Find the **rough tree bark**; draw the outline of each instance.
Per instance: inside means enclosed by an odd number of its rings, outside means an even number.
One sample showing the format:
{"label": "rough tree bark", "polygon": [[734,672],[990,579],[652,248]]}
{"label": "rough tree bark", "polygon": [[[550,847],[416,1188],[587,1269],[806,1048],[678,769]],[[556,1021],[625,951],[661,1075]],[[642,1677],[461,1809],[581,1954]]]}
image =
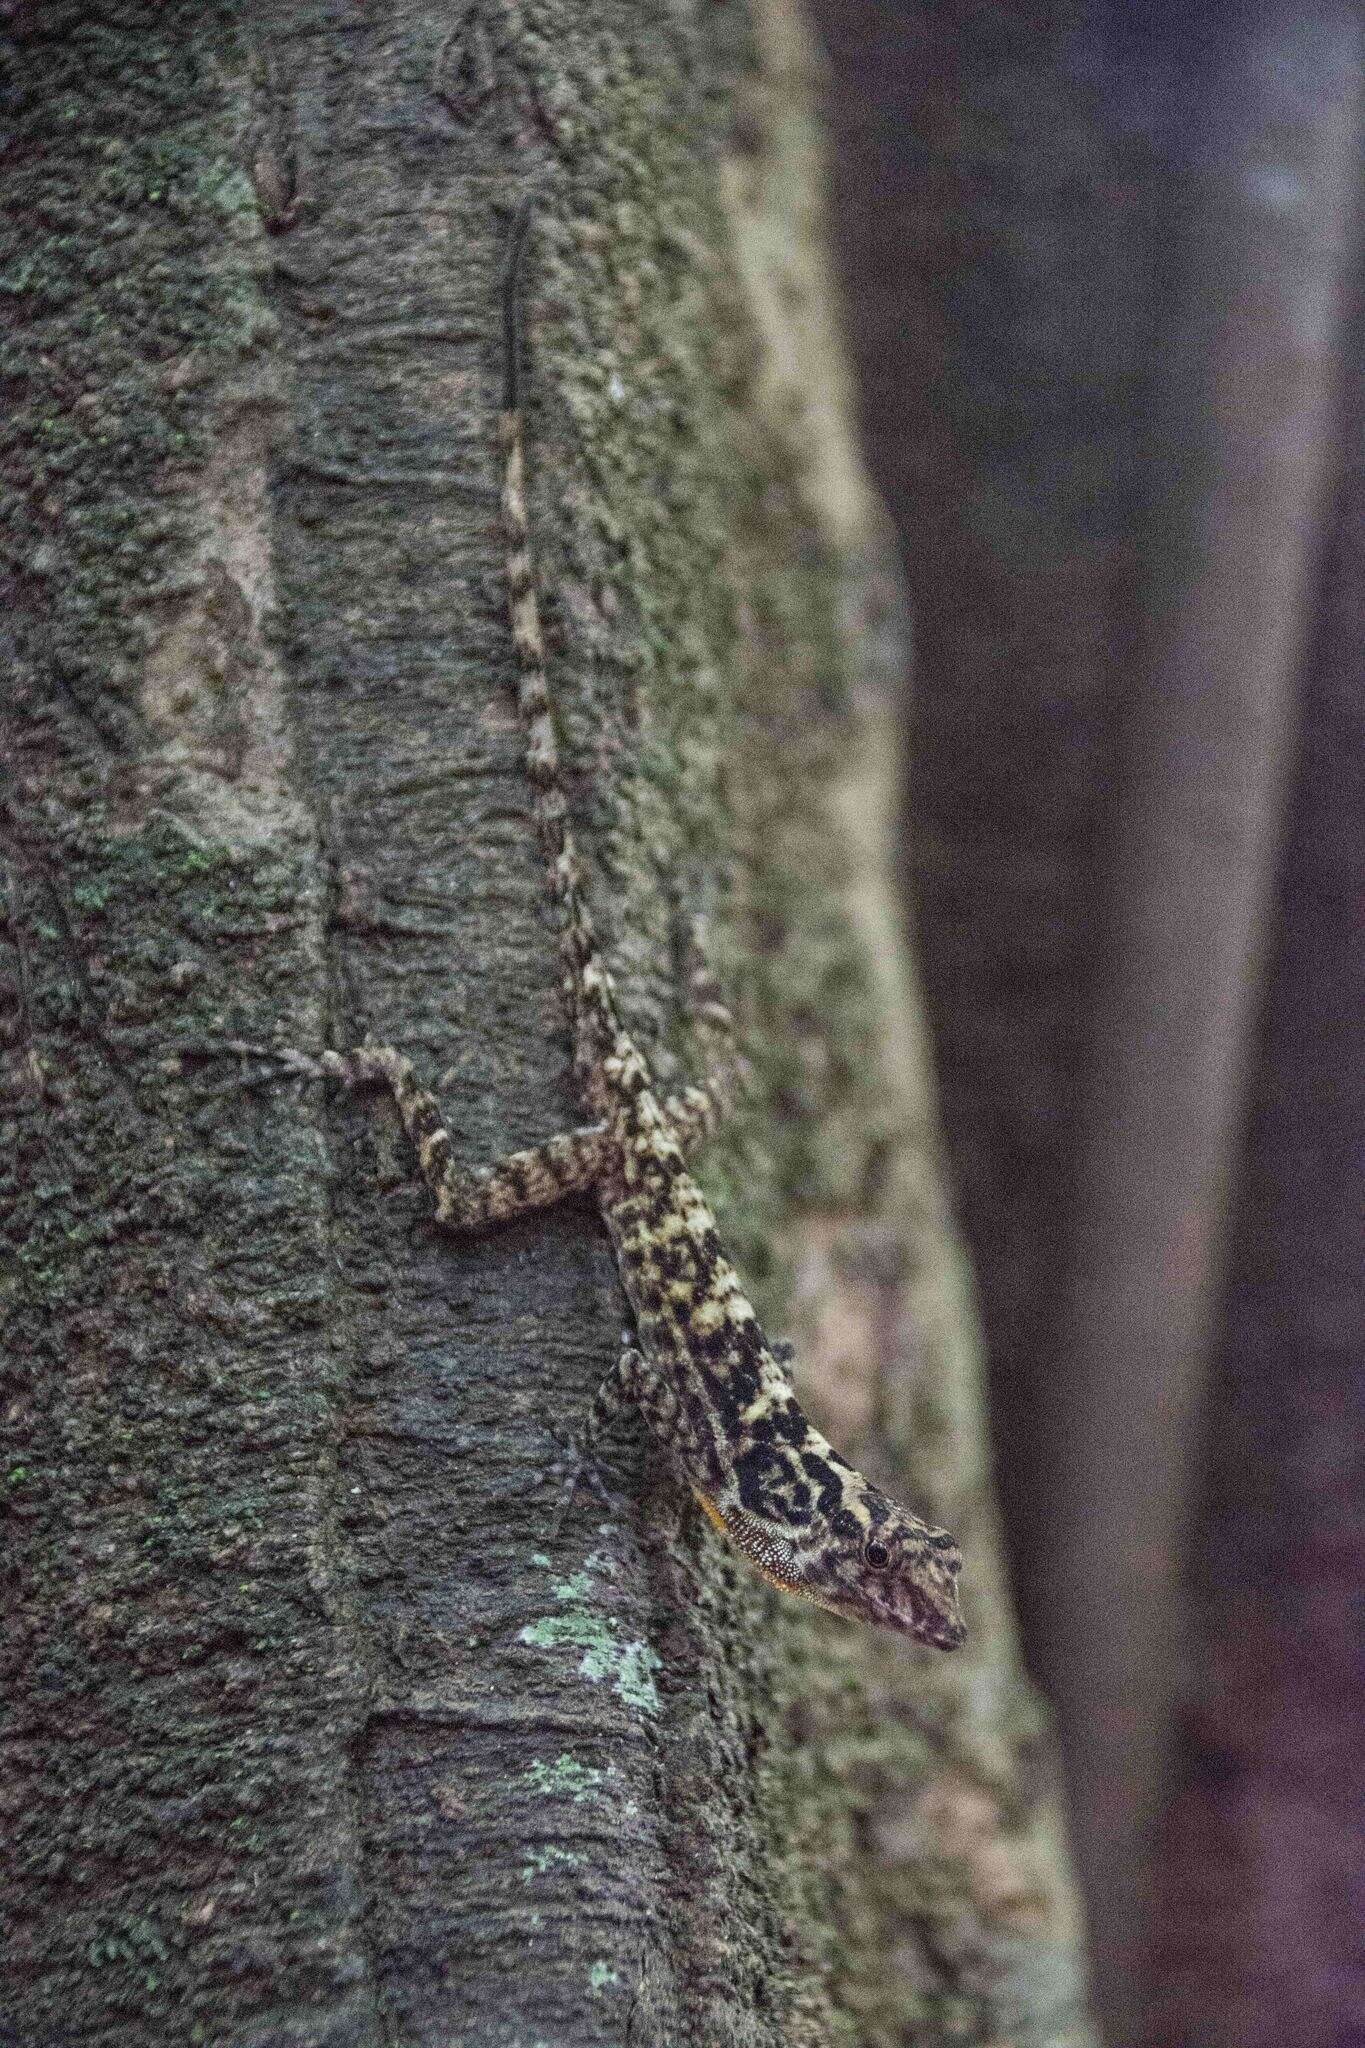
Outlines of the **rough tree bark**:
{"label": "rough tree bark", "polygon": [[[969,1292],[942,1205],[921,1053],[897,1020],[906,992],[886,872],[891,665],[873,660],[880,532],[851,450],[822,260],[804,40],[789,13],[533,0],[521,8],[296,4],[21,8],[5,29],[4,698],[4,1355],[7,2043],[732,2045],[1086,2040],[1074,1909],[1042,1735],[1016,1665],[993,1534]],[[616,1347],[623,1308],[604,1238],[586,1204],[465,1243],[434,1232],[392,1117],[215,1056],[224,1039],[315,1047],[375,1034],[407,1045],[439,1085],[468,1156],[488,1159],[574,1119],[556,967],[513,710],[496,513],[497,275],[511,203],[542,187],[528,299],[533,510],[578,827],[631,1021],[667,1075],[689,1069],[671,940],[679,899],[711,901],[761,1083],[750,1123],[719,1146],[708,1179],[765,1307],[805,1338],[812,1399],[841,1438],[966,1539],[973,1644],[954,1662],[855,1636],[771,1601],[625,1443],[619,1511],[581,1504],[548,1556],[547,1427],[568,1436]]]}

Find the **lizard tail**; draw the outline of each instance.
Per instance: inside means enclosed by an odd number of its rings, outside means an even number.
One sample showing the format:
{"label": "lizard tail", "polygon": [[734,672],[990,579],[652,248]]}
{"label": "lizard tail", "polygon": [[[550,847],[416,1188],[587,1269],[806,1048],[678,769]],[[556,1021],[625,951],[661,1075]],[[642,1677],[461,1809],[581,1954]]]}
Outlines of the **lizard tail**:
{"label": "lizard tail", "polygon": [[518,295],[520,265],[533,205],[529,198],[520,205],[511,232],[503,286],[504,400],[499,429],[504,462],[502,500],[509,610],[518,671],[518,705],[525,734],[527,771],[534,793],[537,817],[559,911],[566,1000],[576,1028],[580,1059],[590,1049],[599,1056],[621,1045],[624,1036],[583,887],[582,872],[570,825],[547,673],[526,500],[524,440],[520,395]]}

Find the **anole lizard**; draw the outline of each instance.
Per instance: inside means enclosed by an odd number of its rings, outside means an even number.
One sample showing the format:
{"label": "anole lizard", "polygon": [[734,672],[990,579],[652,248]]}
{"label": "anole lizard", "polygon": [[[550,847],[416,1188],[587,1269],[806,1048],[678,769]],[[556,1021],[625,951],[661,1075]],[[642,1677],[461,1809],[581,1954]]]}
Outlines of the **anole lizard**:
{"label": "anole lizard", "polygon": [[[352,1085],[379,1082],[391,1089],[444,1224],[469,1231],[589,1190],[599,1204],[634,1318],[635,1333],[594,1407],[595,1421],[623,1396],[642,1413],[673,1470],[715,1524],[774,1585],[836,1612],[893,1628],[942,1649],[956,1648],[965,1635],[955,1587],[962,1557],[951,1536],[902,1509],[841,1457],[807,1419],[792,1390],[789,1346],[768,1340],[720,1243],[710,1208],[687,1168],[687,1156],[724,1111],[725,1087],[691,1088],[661,1100],[644,1057],[623,1024],[589,910],[565,801],[531,554],[519,372],[518,278],[530,218],[529,201],[515,216],[504,283],[505,393],[500,425],[507,586],[528,772],[559,917],[565,998],[575,1027],[577,1078],[591,1122],[482,1170],[458,1166],[436,1100],[418,1085],[407,1057],[390,1046],[323,1055],[325,1070]],[[724,1011],[711,993],[712,1020]]]}

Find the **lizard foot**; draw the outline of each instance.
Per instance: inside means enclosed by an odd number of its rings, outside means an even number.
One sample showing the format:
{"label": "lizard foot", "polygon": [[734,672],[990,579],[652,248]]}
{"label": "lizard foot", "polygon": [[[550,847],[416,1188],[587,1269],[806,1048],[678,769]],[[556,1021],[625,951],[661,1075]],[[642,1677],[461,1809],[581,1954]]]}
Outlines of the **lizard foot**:
{"label": "lizard foot", "polygon": [[621,1503],[613,1497],[601,1476],[597,1452],[578,1443],[566,1444],[551,1432],[547,1432],[557,1454],[546,1464],[547,1476],[566,1475],[548,1531],[550,1543],[556,1541],[572,1507],[580,1486],[587,1483],[609,1515],[616,1516]]}

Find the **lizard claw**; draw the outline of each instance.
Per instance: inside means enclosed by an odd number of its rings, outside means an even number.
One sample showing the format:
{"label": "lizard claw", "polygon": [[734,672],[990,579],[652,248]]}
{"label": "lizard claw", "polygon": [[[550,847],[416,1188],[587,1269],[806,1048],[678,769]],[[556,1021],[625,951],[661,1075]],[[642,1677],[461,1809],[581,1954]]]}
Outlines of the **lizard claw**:
{"label": "lizard claw", "polygon": [[547,1470],[551,1475],[567,1469],[568,1477],[550,1525],[549,1539],[552,1543],[557,1540],[581,1484],[586,1481],[609,1514],[615,1514],[615,1505],[598,1472],[595,1459],[576,1445],[565,1445],[550,1432],[546,1432],[559,1454],[548,1463]]}

